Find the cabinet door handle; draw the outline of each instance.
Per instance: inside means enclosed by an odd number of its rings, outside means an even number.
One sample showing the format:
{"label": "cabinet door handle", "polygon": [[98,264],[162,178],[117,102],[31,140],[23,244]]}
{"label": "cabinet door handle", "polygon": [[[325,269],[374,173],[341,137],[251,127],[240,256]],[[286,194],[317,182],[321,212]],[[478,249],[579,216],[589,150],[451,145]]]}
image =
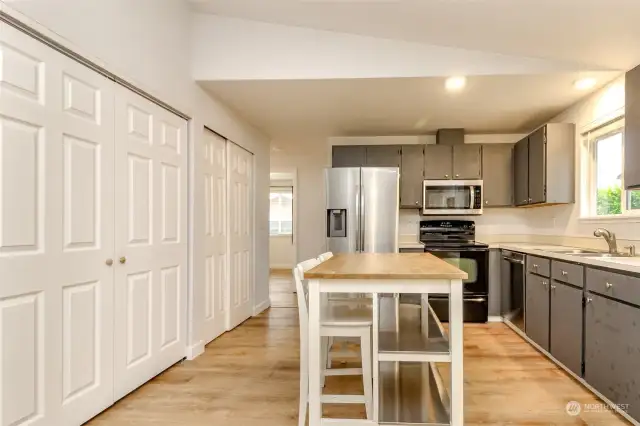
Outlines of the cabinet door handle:
{"label": "cabinet door handle", "polygon": [[606,289],[611,289],[613,286],[613,284],[608,282],[607,281],[605,285]]}
{"label": "cabinet door handle", "polygon": [[415,204],[417,207],[419,205],[419,201],[416,201]]}
{"label": "cabinet door handle", "polygon": [[548,285],[548,282],[546,281],[542,281],[542,285],[545,287],[549,286]]}
{"label": "cabinet door handle", "polygon": [[556,289],[556,285],[551,285],[551,289],[554,290]]}
{"label": "cabinet door handle", "polygon": [[455,177],[457,178],[461,175],[458,174],[456,174]]}
{"label": "cabinet door handle", "polygon": [[533,268],[536,269],[538,269],[539,265],[535,264],[533,264]]}
{"label": "cabinet door handle", "polygon": [[593,300],[593,298],[589,297],[586,298],[586,303],[588,304],[592,302]]}
{"label": "cabinet door handle", "polygon": [[447,174],[444,175],[445,178],[449,178],[449,175]]}
{"label": "cabinet door handle", "polygon": [[565,270],[561,271],[561,272],[563,276],[567,276],[568,275],[567,271],[563,271]]}

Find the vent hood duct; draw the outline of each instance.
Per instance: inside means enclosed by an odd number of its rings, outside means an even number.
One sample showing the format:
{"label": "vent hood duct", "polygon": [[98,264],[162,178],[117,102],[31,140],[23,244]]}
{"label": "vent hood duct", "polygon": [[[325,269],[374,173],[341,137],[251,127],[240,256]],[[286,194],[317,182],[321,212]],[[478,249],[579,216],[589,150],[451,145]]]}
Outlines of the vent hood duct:
{"label": "vent hood duct", "polygon": [[455,129],[438,129],[436,135],[436,144],[442,145],[446,145],[451,146],[464,144],[464,136],[465,132],[463,128],[457,128]]}

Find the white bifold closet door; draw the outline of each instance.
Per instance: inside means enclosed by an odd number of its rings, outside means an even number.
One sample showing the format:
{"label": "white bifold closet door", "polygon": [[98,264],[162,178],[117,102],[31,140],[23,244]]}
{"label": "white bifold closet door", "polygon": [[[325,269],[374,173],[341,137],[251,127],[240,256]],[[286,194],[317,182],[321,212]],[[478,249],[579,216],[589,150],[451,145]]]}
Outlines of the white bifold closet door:
{"label": "white bifold closet door", "polygon": [[115,157],[115,252],[118,263],[115,272],[115,394],[117,400],[184,357],[186,349],[187,253],[187,122],[159,106],[118,85],[116,89],[115,112],[116,136]]}
{"label": "white bifold closet door", "polygon": [[208,129],[204,129],[204,162],[203,169],[204,175],[205,221],[205,237],[204,241],[205,261],[205,290],[203,336],[205,344],[214,339],[225,331],[226,314],[227,308],[225,301],[225,295],[227,291],[227,260],[227,199],[226,140]]}
{"label": "white bifold closet door", "polygon": [[114,249],[113,186],[114,149],[113,82],[55,51],[3,22],[0,26],[0,393],[0,424],[39,426],[79,425],[113,403],[113,277],[115,266],[108,265]]}
{"label": "white bifold closet door", "polygon": [[229,226],[228,251],[229,255],[229,289],[227,317],[227,330],[232,329],[253,315],[253,299],[252,295],[253,277],[253,154],[232,143],[227,143],[228,210]]}

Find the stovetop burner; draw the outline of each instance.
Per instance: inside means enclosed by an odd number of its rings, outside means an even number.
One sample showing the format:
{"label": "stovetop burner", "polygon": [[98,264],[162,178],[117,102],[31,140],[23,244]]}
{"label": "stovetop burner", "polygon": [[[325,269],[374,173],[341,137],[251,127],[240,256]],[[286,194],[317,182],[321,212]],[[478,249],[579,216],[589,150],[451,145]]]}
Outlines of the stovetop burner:
{"label": "stovetop burner", "polygon": [[475,222],[468,220],[425,220],[420,222],[420,241],[425,244],[425,248],[488,248],[487,244],[475,242]]}

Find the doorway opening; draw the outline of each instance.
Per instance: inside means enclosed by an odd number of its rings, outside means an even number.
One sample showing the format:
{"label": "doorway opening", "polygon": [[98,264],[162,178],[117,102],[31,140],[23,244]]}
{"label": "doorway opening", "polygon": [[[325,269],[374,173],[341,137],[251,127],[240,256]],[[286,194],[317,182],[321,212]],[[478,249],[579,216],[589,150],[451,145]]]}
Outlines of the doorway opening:
{"label": "doorway opening", "polygon": [[295,285],[292,278],[292,269],[297,262],[296,237],[296,170],[271,170],[270,178],[269,253],[270,279],[270,298],[272,307],[281,307],[296,308]]}

